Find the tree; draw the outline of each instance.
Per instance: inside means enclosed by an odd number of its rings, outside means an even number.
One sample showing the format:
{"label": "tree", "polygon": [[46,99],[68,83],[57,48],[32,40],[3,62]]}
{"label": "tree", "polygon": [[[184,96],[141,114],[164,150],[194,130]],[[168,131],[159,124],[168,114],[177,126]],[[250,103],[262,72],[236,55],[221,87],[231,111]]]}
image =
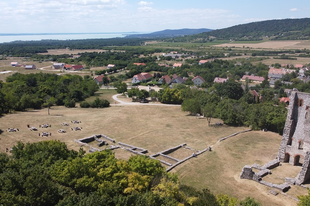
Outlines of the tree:
{"label": "tree", "polygon": [[125,83],[117,83],[114,85],[116,88],[117,93],[123,93],[127,92],[127,84]]}
{"label": "tree", "polygon": [[200,106],[201,107],[199,102],[198,99],[194,98],[190,98],[192,99],[185,99],[182,104],[181,107],[182,111],[187,111],[191,113],[192,114],[197,114],[197,113],[201,114],[201,110]]}
{"label": "tree", "polygon": [[54,105],[56,101],[56,99],[54,97],[46,96],[45,101],[46,102],[42,105],[48,107],[48,115],[50,115],[50,107]]}
{"label": "tree", "polygon": [[208,122],[208,126],[211,126],[211,118],[214,116],[215,112],[216,105],[214,103],[210,102],[206,104],[202,109],[203,115],[206,117]]}

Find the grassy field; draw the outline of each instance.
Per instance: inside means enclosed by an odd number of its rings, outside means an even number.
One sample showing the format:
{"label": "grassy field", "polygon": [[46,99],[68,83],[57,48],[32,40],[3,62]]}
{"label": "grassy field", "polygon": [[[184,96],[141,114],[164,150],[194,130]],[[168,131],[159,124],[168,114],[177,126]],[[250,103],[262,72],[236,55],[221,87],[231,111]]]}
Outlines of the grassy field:
{"label": "grassy field", "polygon": [[[0,128],[2,132],[0,136],[0,151],[5,153],[5,148],[11,148],[17,141],[34,142],[51,139],[59,140],[65,142],[69,148],[78,150],[80,146],[72,140],[96,134],[104,134],[121,142],[147,149],[149,154],[153,154],[183,143],[196,150],[201,150],[213,144],[212,152],[207,152],[180,165],[171,171],[178,174],[182,183],[190,185],[200,189],[207,187],[216,194],[224,193],[238,197],[242,199],[247,196],[254,197],[265,205],[296,205],[295,201],[288,197],[280,194],[276,196],[269,194],[269,188],[248,180],[241,180],[239,176],[244,165],[251,165],[255,163],[262,165],[276,157],[281,137],[275,133],[255,131],[238,135],[217,144],[217,140],[235,132],[249,129],[244,127],[207,127],[207,119],[199,119],[181,111],[180,107],[131,106],[114,105],[110,108],[98,109],[91,109],[56,107],[52,107],[50,111],[51,115],[47,115],[47,109],[34,110],[6,115],[0,118]],[[133,154],[118,148],[115,152],[117,158],[127,159]],[[108,99],[114,94],[115,90],[102,90],[97,93],[98,97]],[[170,155],[181,159],[191,154],[186,150],[178,150]],[[307,190],[294,187],[287,193],[295,197],[299,194],[306,194]],[[78,125],[71,125],[70,120],[79,120],[83,122],[77,126],[82,126],[82,131],[71,131],[71,127]],[[38,133],[43,131],[52,132],[52,137],[39,137]],[[19,128],[20,132],[10,133],[5,130],[9,127]],[[32,132],[27,128],[27,124],[37,127],[40,131]],[[50,128],[39,128],[39,124],[45,123],[52,124]],[[61,128],[68,131],[64,135],[56,132]],[[289,176],[296,176],[299,170],[295,168]],[[284,175],[280,166],[275,173]],[[61,122],[69,122],[69,127],[61,126]],[[270,177],[272,181],[280,181],[276,178]],[[213,118],[212,123],[221,121]],[[283,165],[284,169],[290,165]],[[83,149],[88,150],[88,146]]]}

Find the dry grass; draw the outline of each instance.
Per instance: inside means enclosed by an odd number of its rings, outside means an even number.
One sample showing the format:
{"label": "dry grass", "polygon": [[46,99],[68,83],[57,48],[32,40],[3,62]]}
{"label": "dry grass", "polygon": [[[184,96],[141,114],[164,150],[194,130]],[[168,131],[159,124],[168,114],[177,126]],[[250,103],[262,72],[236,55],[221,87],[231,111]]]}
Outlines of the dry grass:
{"label": "dry grass", "polygon": [[[269,193],[271,189],[253,181],[240,179],[240,174],[244,165],[251,165],[255,163],[263,165],[276,157],[281,139],[281,137],[274,133],[267,132],[267,133],[255,131],[256,132],[245,133],[229,139],[217,144],[213,147],[213,152],[208,152],[197,158],[183,164],[179,167],[173,170],[178,174],[183,183],[193,185],[199,188],[209,187],[214,193],[224,193],[238,197],[242,199],[247,196],[251,196],[258,200],[264,205],[296,205],[295,200],[281,194],[274,196]],[[307,190],[296,186],[292,186],[294,187],[287,193],[295,197],[301,194],[307,194]],[[283,171],[280,175],[297,176],[296,172],[301,168],[292,167],[291,175],[285,172],[288,167],[282,166],[275,170]],[[274,177],[265,177],[269,180],[276,183],[277,175],[276,171]]]}
{"label": "dry grass", "polygon": [[[35,142],[50,139],[55,139],[65,142],[70,149],[78,150],[80,146],[71,140],[82,138],[95,134],[104,134],[114,139],[118,142],[122,142],[147,149],[150,155],[184,143],[196,150],[201,150],[213,144],[213,152],[207,152],[180,165],[171,171],[178,174],[182,183],[190,185],[200,189],[208,186],[214,194],[225,193],[242,199],[247,196],[254,197],[265,205],[296,205],[295,201],[288,197],[281,194],[274,196],[269,193],[270,189],[253,181],[241,180],[239,176],[244,165],[251,165],[255,163],[262,165],[276,157],[281,139],[281,136],[274,133],[257,131],[241,134],[221,142],[217,143],[220,138],[248,128],[242,127],[207,127],[207,119],[199,119],[184,112],[178,107],[134,106],[125,106],[117,105],[109,108],[99,109],[88,109],[76,108],[70,109],[63,107],[51,107],[51,115],[47,115],[47,109],[29,111],[6,115],[0,118],[0,129],[4,131],[0,136],[0,151],[4,152],[6,148],[12,147],[17,141],[30,142]],[[81,120],[82,131],[71,131],[72,124],[68,127],[61,126],[61,122],[69,122],[73,120]],[[190,155],[193,151],[181,149],[169,155],[181,159]],[[134,154],[118,148],[115,152],[116,158],[127,159]],[[31,132],[25,125],[38,126],[43,123],[47,123],[53,126],[47,129],[39,128],[38,132]],[[294,187],[287,194],[294,196],[307,193],[306,189]],[[280,167],[274,171],[276,182],[279,175],[295,176],[297,169],[293,167],[292,174],[285,173],[281,174]],[[51,137],[39,137],[37,133],[47,131],[52,133]],[[14,133],[10,133],[5,130],[9,127],[17,127],[21,131]],[[67,133],[63,134],[56,133],[59,128],[67,129]],[[114,90],[109,94],[101,92],[100,99],[113,94]],[[213,119],[213,123],[221,120]],[[283,169],[288,168],[284,164]]]}
{"label": "dry grass", "polygon": [[263,48],[268,49],[305,49],[303,48],[309,49],[310,47],[310,41],[308,40],[298,41],[300,40],[294,40],[290,41],[269,41],[258,43],[228,43],[217,45],[214,46],[217,47],[230,47],[245,48],[249,47],[250,48],[259,49]]}
{"label": "dry grass", "polygon": [[277,63],[282,64],[287,64],[292,65],[301,64],[303,65],[310,64],[310,58],[295,57],[297,58],[297,60],[281,59],[273,59],[271,56],[270,59],[266,59],[261,61],[263,64],[270,65]]}

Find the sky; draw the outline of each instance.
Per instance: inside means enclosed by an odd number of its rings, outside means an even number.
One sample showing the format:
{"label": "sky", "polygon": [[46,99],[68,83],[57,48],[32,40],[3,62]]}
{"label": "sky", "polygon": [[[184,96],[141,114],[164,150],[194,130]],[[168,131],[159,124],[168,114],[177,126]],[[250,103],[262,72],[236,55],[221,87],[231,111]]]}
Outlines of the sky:
{"label": "sky", "polygon": [[0,0],[0,33],[66,33],[113,32],[153,32],[168,29],[197,28],[219,29],[246,23],[275,19],[298,18],[310,18],[310,0],[198,0],[120,0]]}

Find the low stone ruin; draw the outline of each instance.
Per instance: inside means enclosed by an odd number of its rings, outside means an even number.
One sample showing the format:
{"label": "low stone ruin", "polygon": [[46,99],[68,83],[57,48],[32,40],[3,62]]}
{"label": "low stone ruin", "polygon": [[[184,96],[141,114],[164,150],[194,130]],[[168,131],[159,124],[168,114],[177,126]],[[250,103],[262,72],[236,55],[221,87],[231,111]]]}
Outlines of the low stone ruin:
{"label": "low stone ruin", "polygon": [[[78,140],[74,140],[77,142],[81,145],[89,146],[90,147],[89,152],[102,151],[102,150],[95,148],[87,144],[94,141],[96,141],[98,142],[97,146],[100,147],[106,145],[108,145],[108,142],[104,140],[103,140],[99,138],[103,138],[107,140],[113,142],[111,143],[115,143],[115,140],[105,135],[101,134],[97,135],[93,135],[89,137],[86,137]],[[111,149],[111,150],[119,148],[119,146],[116,146],[112,145],[108,148],[103,149],[103,150],[107,149]]]}
{"label": "low stone ruin", "polygon": [[[162,163],[170,167],[165,170],[168,172],[174,168],[175,167],[186,161],[203,153],[207,151],[211,151],[211,147],[209,147],[201,151],[196,152],[192,152],[194,153],[188,157],[187,157],[182,160],[180,160],[171,156],[168,155],[181,148],[189,149],[193,151],[196,151],[191,148],[188,147],[186,143],[184,143],[174,147],[170,148],[161,152],[151,155],[150,154],[150,158],[159,160]],[[175,162],[176,163],[172,164],[163,160],[155,158],[160,156],[164,157]]]}
{"label": "low stone ruin", "polygon": [[[253,180],[259,183],[269,187],[281,190],[282,192],[286,192],[290,187],[290,185],[286,182],[282,184],[275,184],[267,182],[262,180],[263,177],[269,174],[271,174],[271,170],[269,169],[272,169],[280,165],[280,163],[278,159],[276,159],[269,162],[263,166],[258,166],[260,165],[255,164],[252,166],[247,165],[243,167],[240,177],[242,179],[246,179]],[[253,168],[257,169],[260,171],[256,173],[251,169]]]}
{"label": "low stone ruin", "polygon": [[120,147],[124,149],[125,149],[133,153],[141,155],[145,155],[145,153],[149,152],[146,149],[134,146],[120,142],[117,143],[122,146]]}

